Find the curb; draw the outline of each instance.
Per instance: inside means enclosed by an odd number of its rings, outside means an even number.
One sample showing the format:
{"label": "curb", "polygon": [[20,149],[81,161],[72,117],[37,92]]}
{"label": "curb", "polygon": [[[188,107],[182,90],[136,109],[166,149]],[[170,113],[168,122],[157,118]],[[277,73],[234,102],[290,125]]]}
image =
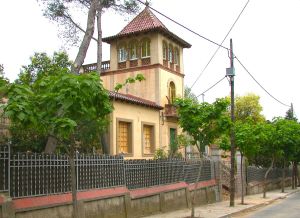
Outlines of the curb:
{"label": "curb", "polygon": [[266,206],[273,203],[278,200],[284,199],[288,196],[295,193],[299,192],[300,190],[297,190],[287,193],[283,196],[278,197],[262,203],[255,205],[251,206],[247,208],[242,209],[238,211],[234,212],[218,217],[219,218],[229,218],[234,215],[238,215],[238,214],[246,212],[257,209],[261,207]]}

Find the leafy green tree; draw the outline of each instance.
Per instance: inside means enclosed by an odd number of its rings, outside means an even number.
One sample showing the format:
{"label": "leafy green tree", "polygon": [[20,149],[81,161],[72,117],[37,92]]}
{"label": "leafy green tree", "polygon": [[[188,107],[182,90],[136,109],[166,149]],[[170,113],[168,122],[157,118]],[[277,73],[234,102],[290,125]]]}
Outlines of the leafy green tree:
{"label": "leafy green tree", "polygon": [[189,99],[177,99],[175,102],[177,109],[179,117],[179,124],[185,132],[187,132],[193,139],[193,145],[195,143],[200,153],[204,148],[204,146],[208,145],[212,143],[217,139],[225,132],[229,130],[231,125],[230,119],[226,113],[227,107],[229,106],[229,102],[225,99],[217,99],[214,103],[210,104],[206,102],[202,103],[196,103]]}
{"label": "leafy green tree", "polygon": [[248,157],[249,159],[254,156],[256,155],[260,148],[259,143],[259,131],[256,124],[250,121],[241,121],[239,120],[235,122],[235,139],[236,145],[241,154],[241,173],[242,183],[241,181],[242,189],[241,200],[241,204],[244,204],[244,183],[243,178],[244,180],[243,171],[243,162],[244,156]]}
{"label": "leafy green tree", "polygon": [[[34,88],[26,84],[13,84],[10,89],[8,94],[9,100],[5,109],[5,114],[10,118],[11,122],[25,129],[31,129],[42,134],[51,134],[64,146],[68,153],[71,170],[72,193],[74,217],[78,217],[77,195],[76,190],[75,169],[74,160],[75,150],[83,149],[83,144],[88,145],[85,142],[93,141],[97,135],[105,130],[108,123],[107,115],[112,111],[112,106],[110,102],[108,93],[104,88],[99,77],[95,72],[90,74],[77,75],[71,74],[62,74],[43,77],[34,84]],[[37,93],[32,89],[39,90]],[[88,134],[90,137],[83,137]],[[93,128],[88,127],[93,126]]]}
{"label": "leafy green tree", "polygon": [[[231,121],[226,112],[230,102],[226,99],[217,99],[214,103],[210,104],[205,102],[200,104],[196,102],[189,98],[184,99],[176,99],[175,104],[177,106],[177,110],[179,118],[179,124],[184,132],[188,133],[193,139],[193,144],[197,144],[196,145],[200,153],[205,146],[211,144],[223,134],[230,129],[231,125]],[[192,204],[191,217],[194,217],[195,192],[191,203]],[[202,165],[202,161],[198,172],[197,181],[199,181]]]}
{"label": "leafy green tree", "polygon": [[[277,145],[280,146],[283,153],[283,168],[285,169],[287,162],[291,162],[293,166],[298,163],[297,162],[297,158],[300,148],[300,124],[298,123],[293,119],[276,118],[274,121],[274,124],[276,128],[276,135],[275,137]],[[284,193],[284,187],[285,173],[284,175],[285,170],[283,170],[282,183],[282,190]],[[294,188],[294,181],[292,181],[292,188]],[[293,178],[295,177],[295,173],[293,170]]]}
{"label": "leafy green tree", "polygon": [[6,96],[8,87],[9,87],[9,83],[10,84],[8,79],[6,78],[5,77],[4,67],[1,63],[0,65],[0,104],[2,99],[2,98]]}
{"label": "leafy green tree", "polygon": [[70,73],[71,63],[68,56],[65,52],[54,52],[51,58],[50,56],[49,56],[45,53],[34,53],[34,55],[30,57],[30,64],[26,66],[22,66],[21,73],[20,71],[19,77],[16,81],[16,83],[21,84],[25,84],[33,87],[34,89],[34,83],[44,77],[62,74],[69,73]]}
{"label": "leafy green tree", "polygon": [[259,102],[260,97],[254,94],[251,94],[251,93],[244,96],[237,96],[235,99],[235,116],[236,120],[245,121],[249,119],[250,118],[252,119],[254,123],[260,122],[265,120],[264,116],[261,113],[263,108],[262,107]]}

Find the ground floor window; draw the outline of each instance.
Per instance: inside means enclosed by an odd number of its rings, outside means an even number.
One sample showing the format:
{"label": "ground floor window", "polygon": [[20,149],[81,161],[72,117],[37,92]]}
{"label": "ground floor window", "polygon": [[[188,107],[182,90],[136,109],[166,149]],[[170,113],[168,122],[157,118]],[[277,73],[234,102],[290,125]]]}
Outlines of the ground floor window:
{"label": "ground floor window", "polygon": [[118,132],[117,139],[118,153],[123,153],[128,154],[132,153],[132,124],[131,122],[119,121],[118,124]]}
{"label": "ground floor window", "polygon": [[154,131],[154,126],[152,125],[143,125],[143,129],[142,127],[143,133],[143,150],[144,154],[153,154],[155,149]]}

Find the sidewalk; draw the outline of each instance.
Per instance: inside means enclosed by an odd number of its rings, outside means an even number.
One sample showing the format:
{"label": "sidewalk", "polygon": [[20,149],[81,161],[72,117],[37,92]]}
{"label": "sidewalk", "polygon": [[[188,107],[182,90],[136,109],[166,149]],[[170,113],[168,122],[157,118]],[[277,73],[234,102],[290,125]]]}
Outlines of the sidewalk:
{"label": "sidewalk", "polygon": [[[240,204],[241,199],[235,199],[235,207],[229,207],[229,201],[218,202],[213,204],[205,205],[195,208],[195,217],[208,218],[224,218],[232,216],[230,215],[235,215],[241,212],[244,212],[248,210],[257,208],[264,205],[270,204],[279,199],[282,199],[295,192],[300,191],[300,188],[293,190],[289,187],[285,189],[285,193],[281,193],[281,189],[270,191],[266,194],[267,198],[262,198],[263,193],[253,195],[245,196],[244,203],[245,201],[245,205]],[[166,213],[153,215],[151,216],[147,216],[147,218],[184,218],[190,216],[190,209],[185,209]]]}

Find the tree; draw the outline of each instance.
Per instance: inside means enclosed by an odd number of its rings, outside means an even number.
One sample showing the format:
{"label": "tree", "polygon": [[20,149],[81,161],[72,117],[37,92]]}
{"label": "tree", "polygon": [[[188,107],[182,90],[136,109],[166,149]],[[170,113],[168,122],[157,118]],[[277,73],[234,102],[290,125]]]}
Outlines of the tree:
{"label": "tree", "polygon": [[[77,75],[69,74],[61,74],[44,77],[34,83],[34,89],[40,92],[35,92],[32,87],[26,84],[13,84],[8,93],[9,100],[7,105],[4,110],[6,115],[10,118],[11,122],[20,126],[25,129],[29,128],[40,133],[52,134],[65,148],[68,153],[71,170],[71,181],[74,217],[78,217],[77,195],[76,188],[75,168],[74,161],[75,150],[84,149],[83,144],[88,145],[82,141],[92,141],[100,133],[104,131],[108,123],[108,115],[112,110],[112,106],[110,102],[108,93],[104,88],[99,77],[95,72],[90,74]],[[88,134],[90,137],[83,137]],[[93,128],[88,127],[93,126]]]}
{"label": "tree", "polygon": [[0,104],[1,102],[3,97],[5,97],[7,93],[7,90],[9,86],[9,80],[6,78],[5,77],[4,67],[1,63],[0,66]]}
{"label": "tree", "polygon": [[[68,56],[65,52],[54,52],[52,56],[48,56],[47,54],[42,52],[43,53],[34,53],[34,55],[30,57],[30,62],[27,66],[23,66],[19,75],[19,78],[15,81],[17,84],[29,86],[34,93],[38,95],[41,90],[37,85],[40,81],[46,77],[59,75],[70,74],[71,72],[71,66],[72,64]],[[59,144],[57,140],[52,132],[46,133],[36,132],[26,128],[24,129],[20,128],[16,124],[12,124],[10,129],[12,136],[13,146],[21,150],[25,149],[33,151],[38,151],[43,150],[47,153],[53,153]],[[31,146],[26,139],[28,136],[32,136],[35,139]],[[44,144],[46,136],[46,144]]]}
{"label": "tree", "polygon": [[195,103],[190,99],[177,99],[175,102],[177,109],[179,117],[179,124],[183,130],[193,137],[193,142],[197,147],[200,153],[203,150],[204,146],[212,143],[224,133],[228,130],[231,124],[230,120],[226,113],[227,107],[229,106],[229,102],[225,99],[217,99],[214,103],[210,104],[206,102],[202,103]]}
{"label": "tree", "polygon": [[241,169],[240,167],[241,173],[241,186],[242,191],[241,198],[241,204],[244,204],[244,185],[243,166],[243,162],[244,156],[248,157],[249,159],[255,155],[256,155],[260,147],[258,141],[259,143],[259,131],[257,127],[253,122],[249,121],[244,122],[239,120],[235,122],[235,139],[236,145],[241,154]]}
{"label": "tree", "polygon": [[297,157],[300,149],[299,144],[300,146],[300,125],[293,119],[288,120],[286,119],[281,118],[277,118],[274,120],[274,124],[276,128],[276,142],[281,148],[283,155],[283,165],[282,188],[282,192],[284,192],[285,169],[286,165],[289,161],[292,162],[293,168],[293,173],[292,188],[296,188],[294,187],[295,169],[295,165],[297,165]]}
{"label": "tree", "polygon": [[[78,74],[81,67],[84,62],[89,45],[90,45],[91,39],[95,39],[97,42],[97,71],[101,74],[102,50],[102,40],[101,17],[103,12],[107,9],[112,9],[118,12],[125,12],[129,13],[136,12],[138,8],[136,1],[130,0],[62,0],[38,0],[44,3],[44,15],[51,20],[58,22],[58,24],[64,28],[63,34],[65,38],[75,43],[79,42],[79,31],[84,33],[83,39],[81,41],[78,52],[73,65],[72,66],[72,73]],[[87,11],[87,22],[85,31],[74,19],[74,15],[73,17],[72,12],[78,8],[82,11]],[[97,39],[93,38],[94,31],[95,27],[95,19],[97,19],[97,25],[98,35]]]}
{"label": "tree", "polygon": [[254,123],[260,122],[265,120],[264,116],[261,113],[263,108],[262,107],[259,102],[260,97],[254,94],[251,94],[251,93],[244,96],[237,96],[235,99],[235,117],[238,122],[238,120],[245,121],[246,121],[250,116]]}
{"label": "tree", "polygon": [[34,90],[34,84],[35,82],[40,80],[44,77],[62,74],[71,73],[70,70],[72,62],[70,61],[68,56],[67,53],[63,52],[54,52],[52,56],[48,56],[47,54],[43,52],[39,53],[35,52],[34,55],[30,57],[30,62],[31,63],[26,66],[22,66],[20,74],[17,76],[19,77],[16,81],[16,83],[21,84],[25,84],[32,87]]}
{"label": "tree", "polygon": [[[195,144],[200,153],[205,146],[212,143],[222,135],[222,134],[230,129],[231,123],[230,119],[227,115],[226,110],[229,105],[229,101],[226,99],[217,99],[214,103],[210,104],[205,102],[200,104],[188,98],[183,99],[176,99],[175,104],[176,105],[179,118],[179,124],[184,132],[188,133],[193,139],[193,144]],[[191,217],[194,217],[195,191],[192,201],[192,206]],[[202,164],[202,160],[199,169],[197,178],[197,182],[199,181],[201,172]]]}
{"label": "tree", "polygon": [[268,166],[269,164],[269,167],[264,176],[263,197],[266,198],[267,184],[267,178],[275,163],[277,161],[281,160],[283,153],[281,145],[280,138],[277,137],[277,131],[274,122],[263,122],[258,124],[258,130],[259,136],[258,134],[259,139],[260,147],[258,154],[258,159],[264,160],[263,165],[264,166]]}

